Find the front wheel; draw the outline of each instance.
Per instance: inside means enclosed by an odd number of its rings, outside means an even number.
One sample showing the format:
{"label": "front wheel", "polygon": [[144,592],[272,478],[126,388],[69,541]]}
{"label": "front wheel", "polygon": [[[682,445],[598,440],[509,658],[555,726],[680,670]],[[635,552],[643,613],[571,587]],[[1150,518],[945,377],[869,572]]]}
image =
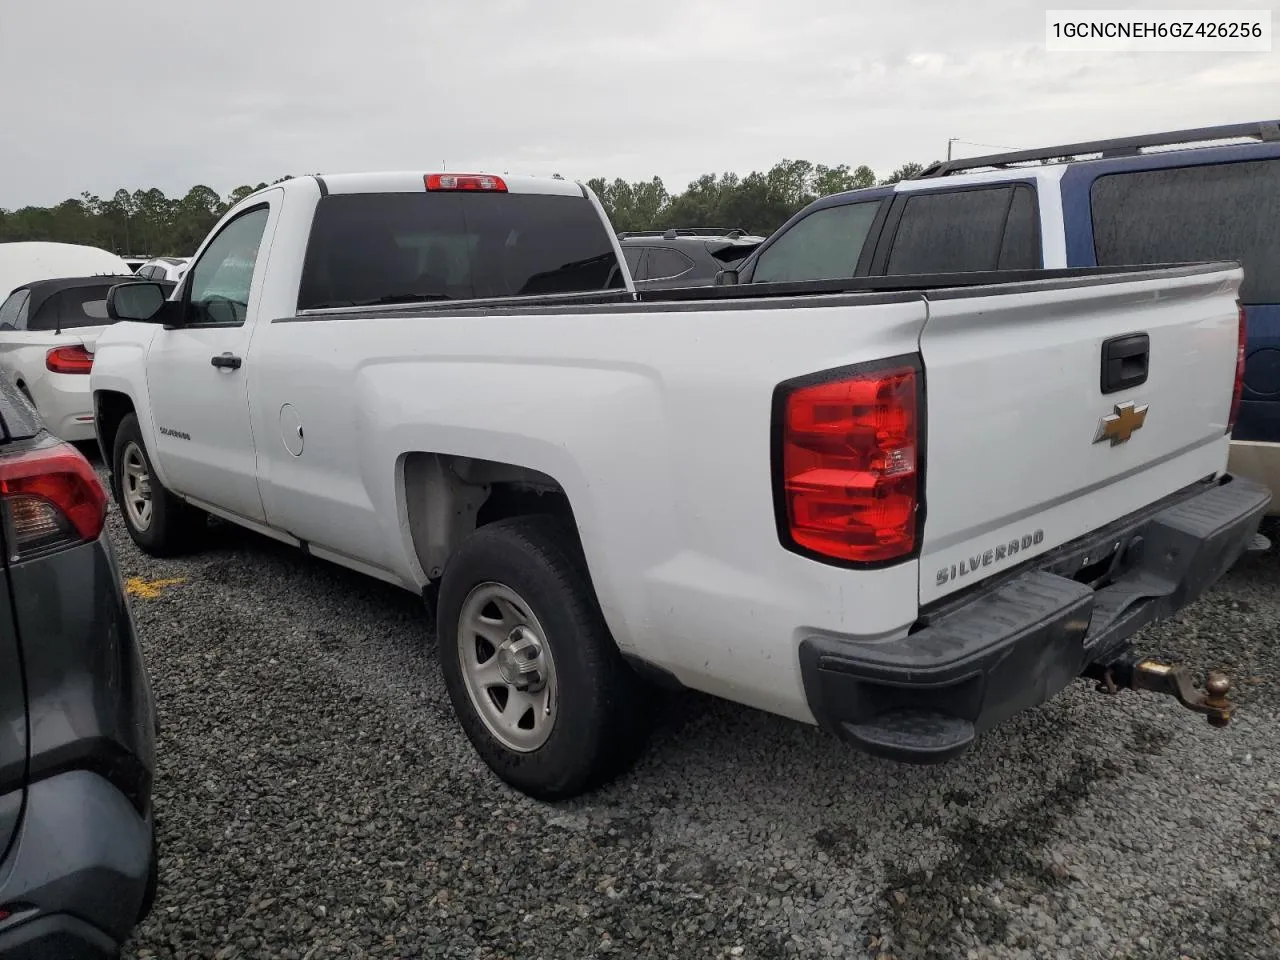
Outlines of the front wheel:
{"label": "front wheel", "polygon": [[131,538],[145,552],[154,556],[171,556],[190,551],[196,547],[207,524],[206,516],[165,489],[156,477],[135,414],[129,414],[122,421],[114,438],[112,464],[112,484],[117,504]]}
{"label": "front wheel", "polygon": [[437,606],[438,651],[445,683],[459,721],[480,756],[503,781],[532,797],[545,800],[565,799],[604,783],[630,766],[645,742],[651,705],[644,683],[623,661],[600,611],[571,526],[551,516],[525,516],[485,525],[465,540],[444,569]]}

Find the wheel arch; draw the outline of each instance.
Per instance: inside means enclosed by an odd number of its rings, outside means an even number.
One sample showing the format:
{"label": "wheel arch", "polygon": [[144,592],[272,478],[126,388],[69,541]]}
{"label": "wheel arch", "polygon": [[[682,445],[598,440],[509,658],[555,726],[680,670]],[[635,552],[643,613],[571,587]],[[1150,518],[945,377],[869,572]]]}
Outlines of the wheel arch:
{"label": "wheel arch", "polygon": [[113,390],[96,390],[93,396],[95,430],[98,438],[98,443],[103,459],[109,470],[115,468],[112,462],[115,439],[122,421],[131,413],[137,415],[137,409],[132,397],[125,393]]}
{"label": "wheel arch", "polygon": [[400,492],[414,556],[429,581],[438,581],[447,562],[464,538],[480,527],[510,517],[548,513],[566,519],[575,531],[581,549],[581,529],[568,493],[561,481],[539,470],[522,465],[455,455],[417,451],[403,455]]}

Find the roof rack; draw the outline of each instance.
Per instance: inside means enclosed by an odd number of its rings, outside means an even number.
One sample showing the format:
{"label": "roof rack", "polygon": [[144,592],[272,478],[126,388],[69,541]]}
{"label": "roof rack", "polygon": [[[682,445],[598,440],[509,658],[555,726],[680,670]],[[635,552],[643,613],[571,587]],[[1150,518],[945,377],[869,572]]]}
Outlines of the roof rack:
{"label": "roof rack", "polygon": [[690,227],[692,228],[671,228],[663,230],[626,231],[617,233],[619,239],[643,237],[660,237],[664,239],[674,239],[687,236],[696,237],[722,237],[728,239],[734,239],[748,235],[746,231],[741,228]]}
{"label": "roof rack", "polygon": [[1045,148],[1002,153],[935,163],[911,179],[933,178],[986,167],[1005,168],[1018,164],[1038,162],[1063,162],[1092,154],[1105,158],[1136,156],[1147,148],[1193,144],[1219,140],[1247,138],[1264,142],[1280,142],[1280,124],[1276,120],[1187,129],[1162,133],[1069,144]]}

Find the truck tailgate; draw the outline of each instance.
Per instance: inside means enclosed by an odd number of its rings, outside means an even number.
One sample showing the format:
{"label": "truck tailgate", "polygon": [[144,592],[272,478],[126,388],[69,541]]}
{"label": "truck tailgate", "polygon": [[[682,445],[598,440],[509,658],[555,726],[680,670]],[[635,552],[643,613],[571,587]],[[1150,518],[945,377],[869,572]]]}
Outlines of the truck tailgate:
{"label": "truck tailgate", "polygon": [[[928,393],[923,536],[920,557],[920,604],[925,605],[1090,532],[1225,468],[1239,333],[1238,288],[1242,275],[1238,268],[1221,264],[1092,279],[1068,286],[1033,283],[1000,291],[941,291],[929,293],[929,317],[920,341]],[[1104,381],[1141,374],[1142,334],[1148,349],[1146,381],[1104,392]],[[1104,345],[1114,361],[1104,371]]]}

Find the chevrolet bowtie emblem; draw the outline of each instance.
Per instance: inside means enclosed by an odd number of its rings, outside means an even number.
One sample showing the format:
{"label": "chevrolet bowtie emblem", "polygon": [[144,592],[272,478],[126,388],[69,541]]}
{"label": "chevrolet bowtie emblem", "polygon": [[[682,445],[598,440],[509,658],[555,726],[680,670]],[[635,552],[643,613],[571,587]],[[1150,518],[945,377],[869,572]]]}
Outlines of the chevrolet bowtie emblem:
{"label": "chevrolet bowtie emblem", "polygon": [[1138,405],[1131,401],[1114,405],[1114,412],[1102,417],[1093,443],[1099,443],[1109,439],[1112,446],[1116,446],[1128,441],[1134,432],[1143,427],[1148,410],[1148,404]]}

